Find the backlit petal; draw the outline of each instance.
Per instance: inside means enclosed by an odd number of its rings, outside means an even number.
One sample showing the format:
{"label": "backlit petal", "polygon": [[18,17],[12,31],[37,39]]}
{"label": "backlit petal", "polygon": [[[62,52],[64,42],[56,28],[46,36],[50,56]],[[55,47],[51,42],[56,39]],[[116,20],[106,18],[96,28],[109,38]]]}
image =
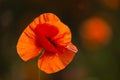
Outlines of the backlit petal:
{"label": "backlit petal", "polygon": [[59,22],[53,25],[57,27],[59,31],[57,35],[54,37],[53,38],[54,41],[57,45],[66,47],[71,41],[72,36],[71,38],[71,32],[68,26],[62,23],[63,22]]}
{"label": "backlit petal", "polygon": [[42,48],[38,47],[36,41],[36,36],[31,27],[29,25],[23,32],[20,37],[17,44],[17,51],[20,57],[25,61],[26,61],[35,57],[38,55],[39,55],[40,51]]}
{"label": "backlit petal", "polygon": [[42,24],[46,23],[53,24],[56,22],[59,22],[60,20],[57,16],[51,13],[45,13],[39,16],[39,23]]}
{"label": "backlit petal", "polygon": [[53,26],[57,28],[59,31],[56,36],[52,37],[52,39],[57,45],[62,46],[67,46],[71,41],[71,32],[68,26],[66,25],[62,22],[60,20],[57,16],[51,13],[46,13],[39,16],[39,18],[40,24],[44,24],[45,23]]}
{"label": "backlit petal", "polygon": [[71,50],[75,50],[76,50],[77,53],[77,48],[74,46],[75,45],[71,45],[75,47],[71,47],[75,49],[70,50],[70,49],[65,48],[63,49],[63,53],[57,53],[55,54],[45,51],[43,55],[39,58],[38,63],[38,65],[39,69],[40,69],[45,72],[49,74],[57,72],[65,68],[72,60],[75,54],[76,53]]}

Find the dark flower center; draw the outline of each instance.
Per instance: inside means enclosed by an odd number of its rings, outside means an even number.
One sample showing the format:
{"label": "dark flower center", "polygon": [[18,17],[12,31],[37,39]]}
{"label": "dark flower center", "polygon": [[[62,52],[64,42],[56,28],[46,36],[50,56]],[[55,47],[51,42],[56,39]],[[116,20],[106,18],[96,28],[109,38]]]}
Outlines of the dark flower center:
{"label": "dark flower center", "polygon": [[51,25],[47,24],[38,24],[35,30],[35,32],[37,36],[37,43],[38,43],[40,47],[44,48],[46,52],[47,51],[53,53],[57,53],[57,50],[55,45],[56,45],[54,41],[52,40],[52,36],[53,38],[56,34],[57,36],[58,31],[59,30],[55,27]]}

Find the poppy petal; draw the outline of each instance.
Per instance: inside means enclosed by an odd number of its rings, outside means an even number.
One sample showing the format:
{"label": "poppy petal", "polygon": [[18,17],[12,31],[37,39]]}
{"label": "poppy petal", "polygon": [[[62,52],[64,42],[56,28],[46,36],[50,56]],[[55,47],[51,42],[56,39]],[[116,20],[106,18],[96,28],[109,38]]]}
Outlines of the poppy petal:
{"label": "poppy petal", "polygon": [[61,61],[65,64],[63,65],[68,65],[72,60],[74,57],[75,53],[77,53],[78,49],[77,50],[76,46],[71,43],[69,44],[68,44],[63,53],[59,54],[60,56]]}
{"label": "poppy petal", "polygon": [[17,44],[17,51],[20,57],[25,61],[26,61],[35,57],[38,55],[39,55],[39,54],[42,49],[42,48],[37,46],[36,40],[36,36],[31,27],[29,25],[23,32],[20,37]]}
{"label": "poppy petal", "polygon": [[71,41],[72,35],[71,37],[71,32],[68,26],[62,23],[63,22],[59,22],[53,25],[58,28],[59,31],[57,35],[52,38],[57,45],[66,47]]}
{"label": "poppy petal", "polygon": [[37,37],[35,33],[34,32],[34,31],[36,28],[38,24],[44,24],[45,23],[52,24],[58,21],[60,21],[58,17],[55,15],[51,13],[45,13],[41,15],[33,20],[27,27],[23,32],[20,37],[17,44],[17,51],[20,57],[25,61],[29,60],[29,59],[33,58],[38,55],[39,55],[39,53],[42,48],[41,48],[37,46],[38,44],[36,41],[36,37]]}
{"label": "poppy petal", "polygon": [[64,46],[64,47],[67,46],[71,41],[71,32],[68,26],[66,25],[61,21],[60,20],[57,16],[51,13],[45,13],[39,16],[39,22],[40,24],[44,24],[45,23],[55,27],[60,31],[57,33],[58,34],[53,37],[52,38],[51,40],[55,41],[53,42],[57,44],[55,45]]}
{"label": "poppy petal", "polygon": [[49,23],[50,24],[54,24],[55,22],[59,22],[60,20],[57,16],[52,13],[45,13],[39,16],[39,24]]}
{"label": "poppy petal", "polygon": [[[57,54],[50,53],[46,51],[44,53],[39,59],[38,61],[38,65],[39,69],[40,69],[45,72],[49,74],[57,72],[65,68],[72,60],[75,54],[75,52],[69,49],[65,48],[64,49],[63,53],[55,53]],[[74,50],[76,49],[77,52],[77,48],[75,46],[72,48],[76,48]]]}
{"label": "poppy petal", "polygon": [[69,44],[68,44],[66,48],[69,50],[74,52],[77,53],[78,49],[77,50],[76,46],[71,43]]}

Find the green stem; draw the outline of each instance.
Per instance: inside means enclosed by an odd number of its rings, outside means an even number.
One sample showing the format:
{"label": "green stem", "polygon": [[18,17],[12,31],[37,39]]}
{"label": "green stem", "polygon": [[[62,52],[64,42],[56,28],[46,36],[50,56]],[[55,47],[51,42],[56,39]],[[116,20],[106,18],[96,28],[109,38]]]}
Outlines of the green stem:
{"label": "green stem", "polygon": [[38,80],[42,80],[40,79],[41,77],[41,71],[39,69],[38,74]]}

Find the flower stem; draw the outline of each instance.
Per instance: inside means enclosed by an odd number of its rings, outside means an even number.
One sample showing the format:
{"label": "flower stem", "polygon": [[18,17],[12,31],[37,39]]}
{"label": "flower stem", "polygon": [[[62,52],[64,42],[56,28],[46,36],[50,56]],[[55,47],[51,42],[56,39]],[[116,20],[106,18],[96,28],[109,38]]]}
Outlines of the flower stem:
{"label": "flower stem", "polygon": [[38,70],[38,80],[41,80],[41,72],[42,71]]}

